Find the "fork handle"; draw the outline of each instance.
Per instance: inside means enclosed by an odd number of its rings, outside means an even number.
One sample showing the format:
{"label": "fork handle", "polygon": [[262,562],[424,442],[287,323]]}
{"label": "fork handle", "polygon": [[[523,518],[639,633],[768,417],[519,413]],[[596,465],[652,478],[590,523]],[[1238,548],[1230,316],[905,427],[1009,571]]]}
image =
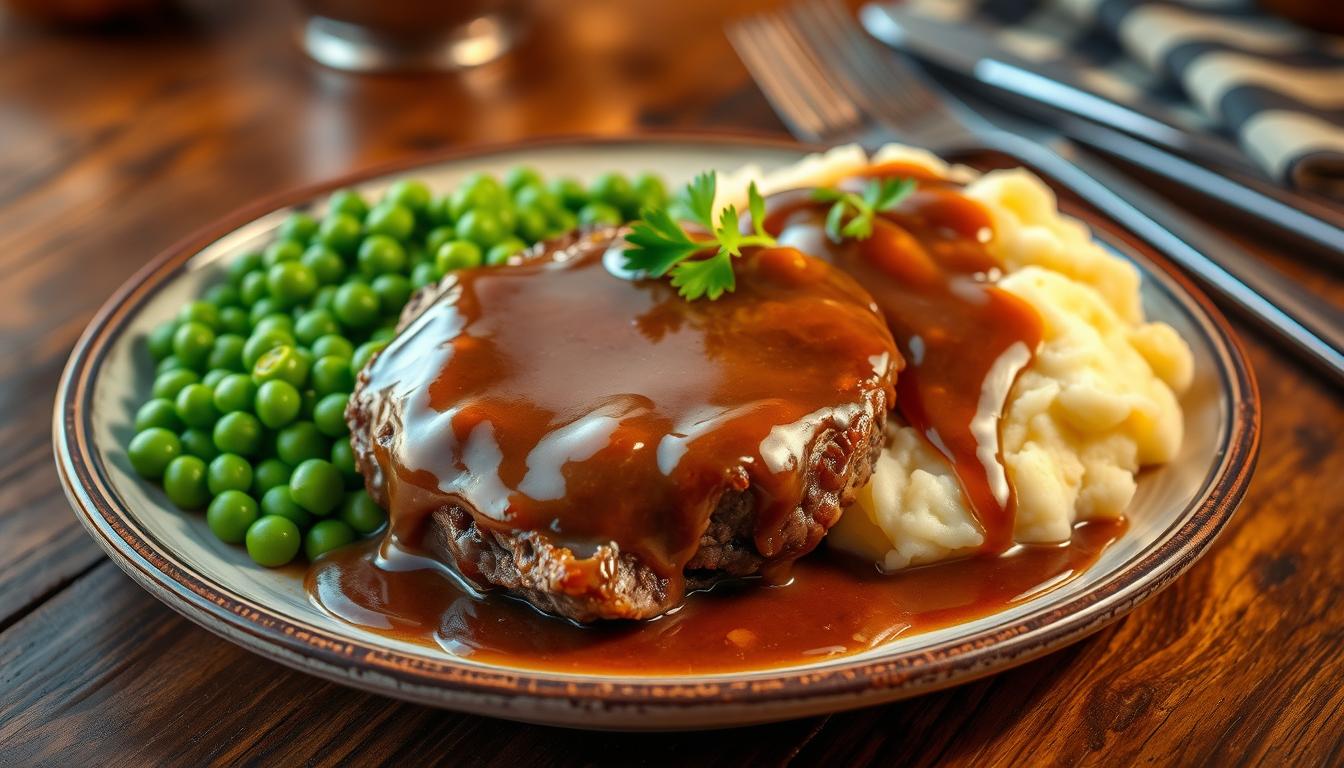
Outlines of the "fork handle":
{"label": "fork handle", "polygon": [[[1068,160],[1053,148],[1010,133],[996,130],[978,134],[978,148],[1004,152],[1041,173],[1111,217],[1181,267],[1201,285],[1275,337],[1283,341],[1331,378],[1335,386],[1344,385],[1344,313],[1245,252],[1239,245],[1107,169],[1082,157],[1061,141],[1058,149],[1069,154]],[[1218,261],[1207,255],[1217,253]]]}

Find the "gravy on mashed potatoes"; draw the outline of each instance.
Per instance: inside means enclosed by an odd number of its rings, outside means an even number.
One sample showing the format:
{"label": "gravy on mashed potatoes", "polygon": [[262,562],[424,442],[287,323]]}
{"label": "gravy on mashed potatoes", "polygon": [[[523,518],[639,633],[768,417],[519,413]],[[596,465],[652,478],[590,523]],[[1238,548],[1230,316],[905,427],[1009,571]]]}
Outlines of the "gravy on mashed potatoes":
{"label": "gravy on mashed potatoes", "polygon": [[[984,241],[985,251],[999,264],[991,282],[1028,303],[1041,318],[1041,340],[1005,395],[995,396],[988,381],[980,403],[998,417],[999,459],[1015,496],[1011,538],[1018,544],[1068,541],[1075,522],[1121,517],[1136,489],[1135,476],[1141,467],[1171,461],[1182,442],[1182,413],[1176,397],[1189,386],[1193,366],[1189,347],[1168,324],[1146,321],[1140,301],[1138,273],[1132,265],[1099,246],[1082,223],[1059,213],[1052,190],[1022,168],[978,174],[964,167],[950,166],[926,151],[890,144],[869,159],[858,146],[840,147],[771,174],[749,167],[721,178],[719,203],[733,202],[753,179],[764,193],[829,184],[871,168],[895,163],[924,169],[934,176],[965,184],[962,193],[986,209],[993,231]],[[949,460],[895,413],[888,423],[888,442],[869,485],[828,536],[833,545],[869,558],[888,571],[964,556],[984,548],[987,536]]]}

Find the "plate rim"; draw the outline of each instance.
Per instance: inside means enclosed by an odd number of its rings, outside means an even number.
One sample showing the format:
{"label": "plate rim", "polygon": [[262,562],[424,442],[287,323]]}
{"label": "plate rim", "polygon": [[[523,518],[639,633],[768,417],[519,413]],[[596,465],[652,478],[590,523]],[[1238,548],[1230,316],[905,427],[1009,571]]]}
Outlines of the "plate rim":
{"label": "plate rim", "polygon": [[[823,668],[797,668],[631,681],[611,675],[585,677],[541,670],[511,670],[468,665],[447,655],[433,660],[311,630],[221,594],[207,578],[175,566],[125,522],[128,514],[101,475],[103,470],[89,430],[91,390],[100,363],[127,320],[203,248],[265,214],[309,201],[324,192],[436,164],[548,148],[675,144],[810,152],[825,149],[769,134],[716,131],[655,131],[624,134],[550,136],[416,153],[266,196],[200,228],[155,256],[122,284],[93,317],[76,344],[60,379],[53,416],[53,445],[61,482],[80,522],[119,567],[154,596],[194,622],[269,658],[340,683],[429,704],[452,707],[541,722],[559,722],[553,710],[636,708],[642,715],[654,711],[695,711],[707,706],[816,703],[815,711],[895,699],[961,683],[1034,659],[1101,629],[1174,581],[1207,550],[1243,499],[1258,457],[1261,418],[1258,387],[1243,346],[1219,309],[1173,265],[1103,215],[1085,216],[1094,230],[1100,224],[1139,253],[1176,288],[1173,294],[1211,340],[1231,405],[1226,451],[1208,477],[1185,522],[1166,533],[1149,553],[1113,574],[1107,581],[1050,609],[952,643],[904,653],[894,658],[835,662]],[[515,711],[519,697],[540,707],[537,713]],[[753,722],[777,716],[763,712]]]}

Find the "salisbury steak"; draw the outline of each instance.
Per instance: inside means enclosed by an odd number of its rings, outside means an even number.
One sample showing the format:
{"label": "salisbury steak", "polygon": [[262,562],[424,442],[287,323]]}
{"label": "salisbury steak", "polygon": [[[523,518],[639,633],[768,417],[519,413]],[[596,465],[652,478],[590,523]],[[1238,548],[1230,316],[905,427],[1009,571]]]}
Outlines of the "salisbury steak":
{"label": "salisbury steak", "polygon": [[717,300],[687,302],[664,280],[638,279],[620,270],[620,230],[605,230],[546,244],[509,267],[461,271],[416,295],[403,313],[396,338],[361,374],[347,413],[357,460],[371,495],[388,509],[396,543],[441,558],[478,585],[502,587],[546,611],[580,621],[653,617],[679,603],[687,589],[783,567],[815,547],[871,472],[901,359],[869,296],[847,276],[788,247],[752,250],[735,260],[737,290]]}

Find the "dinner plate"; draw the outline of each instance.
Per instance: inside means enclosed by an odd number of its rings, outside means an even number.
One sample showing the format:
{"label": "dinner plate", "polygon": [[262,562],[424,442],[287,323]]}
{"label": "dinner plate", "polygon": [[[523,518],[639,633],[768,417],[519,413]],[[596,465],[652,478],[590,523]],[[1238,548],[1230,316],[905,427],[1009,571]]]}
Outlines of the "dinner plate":
{"label": "dinner plate", "polygon": [[808,150],[788,142],[739,137],[667,136],[614,139],[554,140],[441,154],[308,187],[253,205],[166,251],[127,282],[96,315],[71,355],[57,396],[53,440],[65,489],[82,523],[117,565],[151,593],[189,619],[249,650],[314,675],[382,694],[479,714],[585,728],[664,729],[726,726],[776,720],[881,703],[971,680],[1041,656],[1098,630],[1172,582],[1208,548],[1245,492],[1258,446],[1258,395],[1245,355],[1219,312],[1168,264],[1106,220],[1075,207],[1106,244],[1134,262],[1143,275],[1143,300],[1150,317],[1172,324],[1193,349],[1196,377],[1183,399],[1186,440],[1176,461],[1141,476],[1125,534],[1085,573],[1062,586],[979,619],[890,642],[856,655],[776,668],[691,676],[641,676],[543,672],[475,661],[357,629],[322,612],[308,598],[295,568],[270,570],[252,564],[243,549],[216,541],[200,515],[177,511],[158,487],[135,476],[124,449],[132,433],[132,414],[151,384],[153,369],[143,335],[216,280],[232,256],[264,245],[290,210],[316,205],[333,188],[352,185],[374,195],[402,176],[416,176],[443,190],[474,171],[500,172],[516,164],[531,164],[545,174],[590,178],[605,170],[660,172],[673,183],[707,167],[728,170],[752,162],[768,169],[795,161]]}

